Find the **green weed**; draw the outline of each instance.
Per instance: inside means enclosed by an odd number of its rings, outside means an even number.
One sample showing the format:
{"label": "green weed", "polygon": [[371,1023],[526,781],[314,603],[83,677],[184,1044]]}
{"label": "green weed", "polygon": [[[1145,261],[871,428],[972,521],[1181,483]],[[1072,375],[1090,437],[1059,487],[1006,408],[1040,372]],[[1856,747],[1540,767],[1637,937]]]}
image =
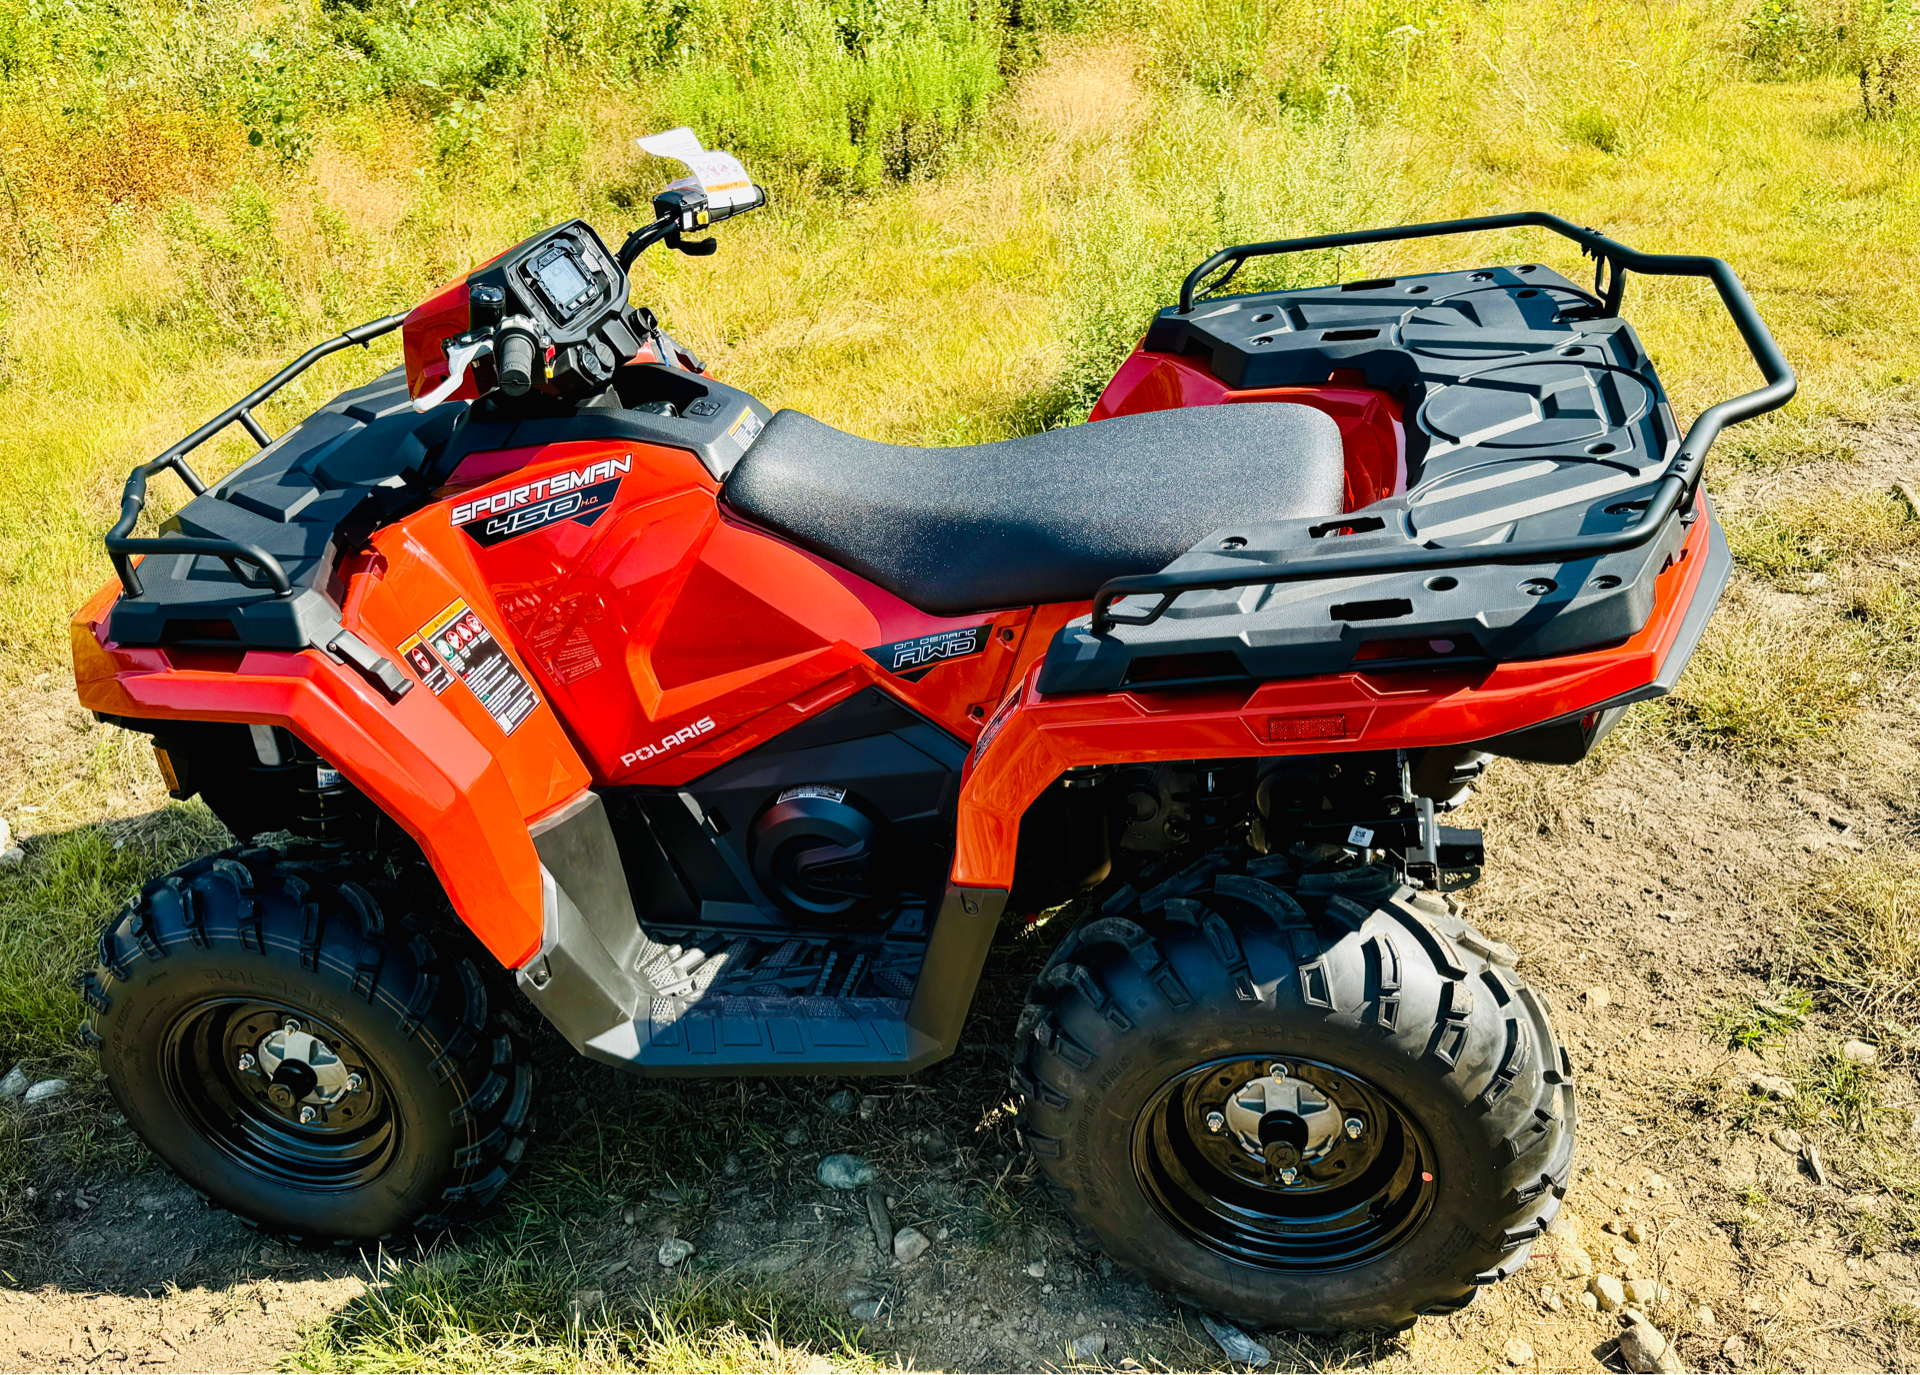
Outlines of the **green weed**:
{"label": "green weed", "polygon": [[1790,986],[1769,986],[1766,995],[1722,1005],[1707,1018],[1706,1032],[1709,1038],[1732,1049],[1757,1049],[1779,1044],[1790,1034],[1801,1027],[1813,1008],[1812,997]]}
{"label": "green weed", "polygon": [[367,1296],[346,1311],[309,1329],[289,1361],[292,1369],[312,1371],[530,1371],[599,1372],[878,1370],[880,1365],[856,1346],[854,1329],[812,1302],[711,1277],[689,1277],[660,1292],[630,1292],[609,1297],[600,1278],[557,1261],[551,1238],[525,1236],[497,1238],[468,1248],[444,1250],[413,1262],[381,1256]]}

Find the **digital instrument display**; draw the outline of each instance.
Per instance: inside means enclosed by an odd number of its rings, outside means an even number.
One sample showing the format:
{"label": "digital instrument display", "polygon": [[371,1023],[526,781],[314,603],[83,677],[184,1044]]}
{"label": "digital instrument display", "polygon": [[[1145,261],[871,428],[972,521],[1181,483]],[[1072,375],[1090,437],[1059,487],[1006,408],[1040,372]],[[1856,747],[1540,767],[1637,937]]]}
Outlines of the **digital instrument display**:
{"label": "digital instrument display", "polygon": [[573,254],[556,246],[537,257],[529,266],[535,281],[550,305],[564,317],[594,294],[594,283],[586,274]]}

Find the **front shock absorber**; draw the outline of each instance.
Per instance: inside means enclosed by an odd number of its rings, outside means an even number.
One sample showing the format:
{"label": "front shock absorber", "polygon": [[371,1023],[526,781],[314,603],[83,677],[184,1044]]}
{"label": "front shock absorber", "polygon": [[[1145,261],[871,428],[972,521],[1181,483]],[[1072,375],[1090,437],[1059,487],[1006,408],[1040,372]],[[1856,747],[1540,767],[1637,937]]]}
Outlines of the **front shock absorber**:
{"label": "front shock absorber", "polygon": [[324,759],[314,755],[302,761],[311,771],[298,788],[299,803],[296,815],[303,838],[328,855],[341,855],[364,839],[364,801],[356,789]]}

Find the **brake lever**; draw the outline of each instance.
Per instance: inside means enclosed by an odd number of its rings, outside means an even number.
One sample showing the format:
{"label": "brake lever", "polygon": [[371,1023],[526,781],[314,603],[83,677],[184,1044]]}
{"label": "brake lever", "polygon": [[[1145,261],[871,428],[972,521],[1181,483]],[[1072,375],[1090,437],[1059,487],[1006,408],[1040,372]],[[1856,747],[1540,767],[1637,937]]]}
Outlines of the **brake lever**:
{"label": "brake lever", "polygon": [[463,384],[467,372],[476,358],[493,353],[494,341],[489,337],[467,343],[457,344],[447,350],[448,377],[430,392],[413,399],[412,405],[416,412],[424,413],[445,402]]}

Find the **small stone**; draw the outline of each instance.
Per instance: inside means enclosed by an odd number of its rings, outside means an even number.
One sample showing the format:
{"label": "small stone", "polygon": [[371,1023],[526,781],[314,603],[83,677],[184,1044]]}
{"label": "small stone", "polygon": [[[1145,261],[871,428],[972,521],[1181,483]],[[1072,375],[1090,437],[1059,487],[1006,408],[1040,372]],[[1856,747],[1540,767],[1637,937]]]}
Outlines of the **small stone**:
{"label": "small stone", "polygon": [[1636,1306],[1645,1309],[1664,1302],[1672,1296],[1668,1287],[1649,1278],[1637,1277],[1626,1281],[1624,1286],[1627,1297]]}
{"label": "small stone", "polygon": [[1778,1127],[1771,1130],[1768,1135],[1770,1141],[1781,1150],[1793,1155],[1799,1155],[1804,1143],[1798,1132],[1789,1127]]}
{"label": "small stone", "polygon": [[902,1264],[910,1264],[924,1254],[931,1245],[930,1240],[916,1228],[905,1227],[896,1232],[893,1238],[892,1247],[896,1261]]}
{"label": "small stone", "polygon": [[1578,1225],[1569,1213],[1562,1209],[1548,1224],[1546,1230],[1549,1235],[1574,1243],[1578,1243]]}
{"label": "small stone", "polygon": [[1608,1312],[1616,1312],[1625,1304],[1626,1298],[1623,1284],[1616,1276],[1605,1274],[1592,1276],[1587,1291],[1596,1298],[1601,1309]]}
{"label": "small stone", "polygon": [[1614,1217],[1603,1224],[1603,1230],[1612,1235],[1619,1235],[1624,1232],[1626,1225],[1625,1221],[1618,1217]]}
{"label": "small stone", "polygon": [[1632,1266],[1637,1263],[1637,1253],[1633,1248],[1623,1245],[1616,1245],[1611,1248],[1612,1256],[1616,1263],[1624,1269]]}
{"label": "small stone", "polygon": [[571,1297],[571,1302],[578,1311],[582,1313],[598,1308],[604,1301],[604,1291],[597,1288],[576,1290]]}
{"label": "small stone", "polygon": [[826,1104],[827,1111],[837,1116],[846,1116],[854,1111],[859,1100],[851,1089],[841,1089],[828,1097]]}
{"label": "small stone", "polygon": [[1637,1245],[1643,1243],[1645,1239],[1644,1227],[1637,1222],[1630,1222],[1625,1225],[1622,1233],[1628,1242]]}
{"label": "small stone", "polygon": [[1735,1334],[1724,1340],[1721,1349],[1721,1354],[1730,1364],[1738,1366],[1744,1363],[1747,1353],[1747,1343],[1741,1335]]}
{"label": "small stone", "polygon": [[874,1320],[878,1315],[882,1306],[882,1301],[875,1299],[867,1299],[852,1303],[849,1308],[850,1316],[857,1321],[865,1322]]}
{"label": "small stone", "polygon": [[1503,1354],[1508,1364],[1514,1367],[1524,1367],[1533,1363],[1534,1353],[1529,1343],[1517,1336],[1508,1339],[1503,1348]]}
{"label": "small stone", "polygon": [[1105,1353],[1107,1346],[1107,1337],[1098,1333],[1089,1333],[1073,1338],[1070,1344],[1070,1354],[1074,1360],[1096,1360]]}
{"label": "small stone", "polygon": [[679,1237],[668,1237],[662,1243],[657,1254],[658,1263],[665,1268],[673,1268],[692,1256],[696,1249],[692,1243]]}
{"label": "small stone", "polygon": [[1849,1039],[1842,1044],[1840,1051],[1842,1058],[1850,1063],[1861,1066],[1872,1066],[1877,1060],[1877,1049],[1874,1045],[1855,1039]]}
{"label": "small stone", "polygon": [[861,1098],[858,1107],[858,1115],[862,1121],[871,1121],[877,1113],[881,1102],[877,1096],[868,1095]]}
{"label": "small stone", "polygon": [[628,1206],[622,1210],[622,1222],[630,1227],[635,1224],[641,1215],[641,1210],[634,1206]]}
{"label": "small stone", "polygon": [[1600,1012],[1605,1010],[1610,1004],[1612,1000],[1610,992],[1604,986],[1597,986],[1586,989],[1583,995],[1588,1012]]}
{"label": "small stone", "polygon": [[1029,1276],[1037,1279],[1044,1278],[1047,1267],[1044,1259],[1037,1259],[1029,1264],[1026,1268],[1026,1272]]}
{"label": "small stone", "polygon": [[786,1131],[783,1138],[786,1145],[793,1147],[804,1145],[809,1140],[809,1135],[805,1126],[796,1124]]}
{"label": "small stone", "polygon": [[1709,1330],[1715,1326],[1716,1320],[1716,1314],[1710,1306],[1700,1305],[1694,1310],[1693,1319],[1695,1326],[1702,1330]]}
{"label": "small stone", "polygon": [[13,848],[10,821],[0,816],[0,850]]}
{"label": "small stone", "polygon": [[16,1064],[0,1081],[0,1100],[11,1100],[19,1097],[25,1093],[31,1082],[30,1078],[21,1066]]}
{"label": "small stone", "polygon": [[1749,1077],[1749,1091],[1780,1102],[1796,1097],[1797,1089],[1793,1083],[1782,1076],[1764,1073],[1755,1073]]}
{"label": "small stone", "polygon": [[1556,1257],[1561,1278],[1572,1279],[1590,1277],[1594,1272],[1594,1264],[1590,1255],[1585,1249],[1577,1245],[1564,1245],[1557,1250]]}
{"label": "small stone", "polygon": [[656,1187],[650,1190],[650,1198],[669,1206],[677,1206],[685,1201],[685,1196],[682,1190],[677,1187],[669,1185]]}
{"label": "small stone", "polygon": [[1685,914],[1677,911],[1667,910],[1661,910],[1656,913],[1658,919],[1670,922],[1681,922],[1687,919]]}
{"label": "small stone", "polygon": [[844,1153],[835,1153],[822,1159],[816,1171],[817,1179],[822,1185],[839,1190],[853,1190],[873,1183],[877,1178],[877,1171],[870,1163],[859,1157]]}
{"label": "small stone", "polygon": [[1598,1312],[1599,1302],[1596,1296],[1590,1291],[1583,1291],[1578,1295],[1578,1299],[1582,1306],[1590,1312]]}
{"label": "small stone", "polygon": [[25,1105],[33,1105],[50,1099],[65,1093],[69,1087],[68,1081],[56,1078],[36,1082],[26,1089],[21,1100]]}
{"label": "small stone", "polygon": [[1818,1146],[1811,1142],[1806,1142],[1800,1153],[1800,1158],[1818,1187],[1825,1188],[1830,1185],[1831,1179],[1827,1171]]}
{"label": "small stone", "polygon": [[1642,1321],[1628,1326],[1619,1339],[1619,1352],[1630,1370],[1648,1375],[1654,1372],[1678,1371],[1682,1368],[1671,1352],[1666,1338],[1650,1324]]}
{"label": "small stone", "polygon": [[10,868],[21,864],[25,857],[24,848],[17,846],[11,846],[0,852],[0,868]]}
{"label": "small stone", "polygon": [[730,1178],[737,1177],[743,1172],[744,1164],[739,1154],[731,1153],[725,1157],[722,1166],[722,1171],[725,1176]]}
{"label": "small stone", "polygon": [[951,1234],[950,1229],[943,1226],[936,1231],[935,1240],[937,1241],[944,1242],[948,1240]]}
{"label": "small stone", "polygon": [[1253,1340],[1233,1325],[1201,1313],[1198,1320],[1227,1357],[1235,1363],[1257,1367],[1268,1365],[1271,1358],[1267,1348]]}

